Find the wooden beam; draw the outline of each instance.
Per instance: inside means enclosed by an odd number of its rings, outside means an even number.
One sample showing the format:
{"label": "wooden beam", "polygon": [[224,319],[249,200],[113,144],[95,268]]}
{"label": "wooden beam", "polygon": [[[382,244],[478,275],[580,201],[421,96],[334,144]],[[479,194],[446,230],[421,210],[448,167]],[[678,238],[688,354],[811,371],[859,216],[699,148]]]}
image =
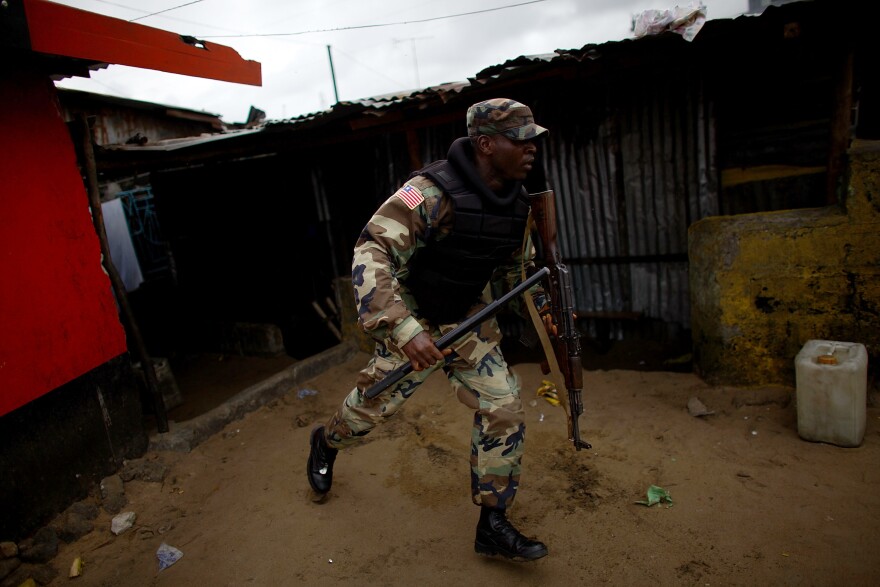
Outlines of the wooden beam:
{"label": "wooden beam", "polygon": [[94,155],[92,130],[85,115],[79,114],[77,120],[82,136],[83,167],[85,171],[87,189],[93,222],[100,244],[103,266],[110,278],[115,297],[125,326],[130,348],[140,361],[143,369],[155,412],[158,432],[165,433],[169,431],[166,408],[154,366],[148,353],[139,327],[128,299],[123,281],[112,259],[104,223],[99,190],[97,169]]}
{"label": "wooden beam", "polygon": [[721,175],[722,183],[721,187],[725,188],[747,183],[822,173],[827,172],[827,167],[823,166],[810,166],[812,167],[785,165],[767,165],[761,166],[723,169]]}

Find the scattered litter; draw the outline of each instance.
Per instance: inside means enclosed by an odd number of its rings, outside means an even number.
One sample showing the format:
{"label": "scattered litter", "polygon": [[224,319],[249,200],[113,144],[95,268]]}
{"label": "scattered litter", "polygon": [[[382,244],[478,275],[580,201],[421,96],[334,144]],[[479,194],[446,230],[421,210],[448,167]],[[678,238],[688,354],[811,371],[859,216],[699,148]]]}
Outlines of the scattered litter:
{"label": "scattered litter", "polygon": [[669,31],[680,34],[687,41],[692,41],[705,23],[706,19],[706,7],[699,1],[690,3],[685,7],[676,7],[669,10],[645,10],[636,17],[633,28],[635,37],[639,38],[648,35],[654,35]]}
{"label": "scattered litter", "polygon": [[542,385],[537,390],[537,396],[545,399],[549,403],[554,406],[559,406],[560,402],[556,386],[552,381],[546,380],[542,380]]}
{"label": "scattered litter", "polygon": [[73,561],[70,568],[69,573],[69,578],[73,578],[81,576],[83,567],[83,563],[82,558],[78,556]]}
{"label": "scattered litter", "polygon": [[297,392],[297,396],[300,400],[308,396],[313,396],[318,394],[318,390],[308,389],[301,389]]}
{"label": "scattered litter", "polygon": [[111,530],[114,535],[118,535],[132,527],[136,519],[136,512],[123,512],[114,517],[111,522]]}
{"label": "scattered litter", "polygon": [[687,353],[677,357],[664,360],[662,364],[671,365],[681,365],[689,363],[693,361],[692,353]]}
{"label": "scattered litter", "polygon": [[665,501],[671,505],[673,502],[671,496],[667,490],[655,485],[651,485],[647,491],[647,500],[636,501],[635,503],[645,505],[649,507],[662,502]]}
{"label": "scattered litter", "polygon": [[757,430],[752,430],[751,433],[752,436],[757,436],[758,434]]}
{"label": "scattered litter", "polygon": [[540,413],[538,420],[539,422],[543,422],[545,417],[543,413]]}
{"label": "scattered litter", "polygon": [[157,556],[159,563],[159,571],[164,570],[172,565],[182,558],[183,554],[180,550],[163,542],[157,550]]}
{"label": "scattered litter", "polygon": [[708,409],[697,397],[693,396],[688,400],[687,407],[690,415],[696,417],[700,417],[714,414],[716,412],[708,410]]}

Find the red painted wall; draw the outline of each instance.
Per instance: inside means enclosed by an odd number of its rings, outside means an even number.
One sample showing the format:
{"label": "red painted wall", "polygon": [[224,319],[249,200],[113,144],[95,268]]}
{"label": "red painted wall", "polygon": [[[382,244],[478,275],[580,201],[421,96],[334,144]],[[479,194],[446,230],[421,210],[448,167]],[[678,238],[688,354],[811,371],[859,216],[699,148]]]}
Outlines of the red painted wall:
{"label": "red painted wall", "polygon": [[0,74],[0,416],[9,412],[96,367],[127,350],[108,276],[103,272],[99,242],[91,221],[87,195],[77,165],[73,143],[62,119],[52,83],[43,76],[25,72]]}

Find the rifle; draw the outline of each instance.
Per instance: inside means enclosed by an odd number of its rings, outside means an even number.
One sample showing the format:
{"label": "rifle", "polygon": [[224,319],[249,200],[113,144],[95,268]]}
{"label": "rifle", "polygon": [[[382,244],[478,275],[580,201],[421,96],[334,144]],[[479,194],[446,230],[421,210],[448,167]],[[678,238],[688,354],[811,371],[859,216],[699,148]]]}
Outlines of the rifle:
{"label": "rifle", "polygon": [[[569,438],[573,443],[576,450],[592,448],[590,443],[580,439],[579,418],[583,414],[582,391],[582,371],[580,337],[575,324],[573,297],[570,274],[562,259],[557,247],[556,214],[554,194],[552,190],[529,195],[532,214],[538,235],[539,253],[541,259],[536,260],[538,265],[544,265],[543,270],[549,269],[549,280],[544,289],[549,294],[553,320],[558,333],[551,339],[552,353],[548,352],[548,361],[554,357],[563,376],[568,401],[563,403],[567,412]],[[550,363],[544,363],[541,368],[545,374],[550,372]],[[535,324],[538,330],[544,327],[540,324]]]}
{"label": "rifle", "polygon": [[[526,279],[501,297],[493,301],[476,313],[466,319],[455,328],[437,339],[435,345],[440,351],[455,342],[469,332],[477,325],[493,316],[507,303],[549,275],[551,270],[547,268],[543,268]],[[389,387],[402,379],[412,371],[412,364],[408,362],[392,371],[383,379],[366,390],[364,394],[367,399],[372,399]]]}

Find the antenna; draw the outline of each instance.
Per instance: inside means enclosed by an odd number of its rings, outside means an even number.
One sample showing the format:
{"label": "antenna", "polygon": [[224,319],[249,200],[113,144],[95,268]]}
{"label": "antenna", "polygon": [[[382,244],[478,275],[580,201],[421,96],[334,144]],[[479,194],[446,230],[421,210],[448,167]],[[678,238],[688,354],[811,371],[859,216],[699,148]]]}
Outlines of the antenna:
{"label": "antenna", "polygon": [[411,43],[414,65],[416,80],[416,88],[421,88],[421,84],[419,76],[419,71],[416,46],[415,41],[429,39],[433,38],[433,36],[424,36],[422,37],[415,37],[399,39],[393,39],[394,45],[408,41]]}
{"label": "antenna", "polygon": [[327,50],[329,61],[334,92],[335,101],[338,105],[339,102],[339,98],[333,61],[331,49],[331,45],[327,44]]}

